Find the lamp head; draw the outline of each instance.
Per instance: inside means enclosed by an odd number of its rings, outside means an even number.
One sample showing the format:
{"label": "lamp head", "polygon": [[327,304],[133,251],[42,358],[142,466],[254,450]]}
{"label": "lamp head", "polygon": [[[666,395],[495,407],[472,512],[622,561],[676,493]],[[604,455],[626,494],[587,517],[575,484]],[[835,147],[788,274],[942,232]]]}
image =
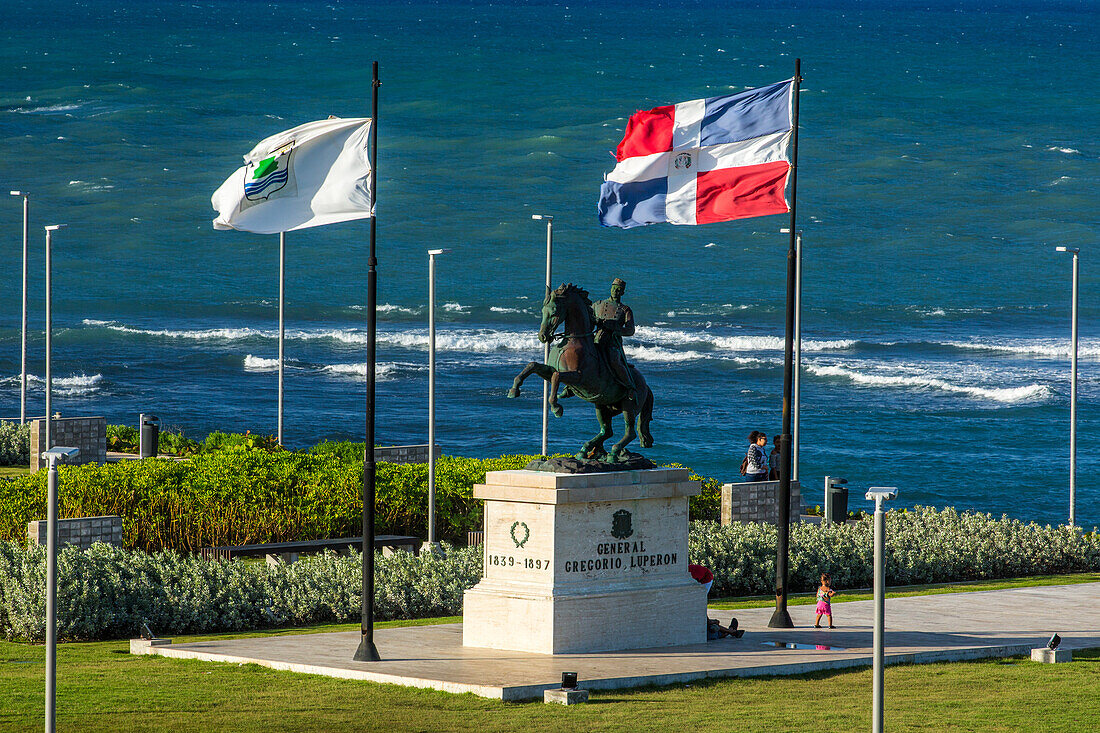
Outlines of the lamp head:
{"label": "lamp head", "polygon": [[566,690],[572,690],[577,688],[578,680],[578,674],[575,672],[562,672],[562,682],[561,689]]}
{"label": "lamp head", "polygon": [[1056,246],[1056,251],[1061,252],[1067,252],[1075,254],[1079,254],[1080,249],[1076,247]]}
{"label": "lamp head", "polygon": [[11,196],[27,196],[28,194],[27,192],[15,190],[11,190],[10,193]]}
{"label": "lamp head", "polygon": [[41,454],[41,458],[48,459],[53,458],[59,460],[78,457],[80,453],[79,448],[73,447],[54,446]]}
{"label": "lamp head", "polygon": [[1047,644],[1047,648],[1053,651],[1057,649],[1061,641],[1061,637],[1055,632],[1050,639]]}
{"label": "lamp head", "polygon": [[427,251],[429,256],[434,256],[452,252],[452,249],[433,249]]}
{"label": "lamp head", "polygon": [[531,218],[534,220],[542,220],[553,221],[554,217],[551,215],[534,214]]}
{"label": "lamp head", "polygon": [[53,225],[48,225],[44,227],[45,231],[50,232],[56,231],[63,228],[67,226],[66,224],[51,224]]}
{"label": "lamp head", "polygon": [[897,487],[871,487],[870,486],[864,497],[868,500],[876,500],[881,498],[883,500],[891,500],[897,497],[898,493]]}

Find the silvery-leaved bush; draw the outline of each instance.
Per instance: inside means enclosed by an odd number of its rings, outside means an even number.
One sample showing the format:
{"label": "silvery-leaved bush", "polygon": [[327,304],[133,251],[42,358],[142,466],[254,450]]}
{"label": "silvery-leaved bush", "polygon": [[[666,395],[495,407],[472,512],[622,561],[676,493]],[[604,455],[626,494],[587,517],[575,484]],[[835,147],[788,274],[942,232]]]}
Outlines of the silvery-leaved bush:
{"label": "silvery-leaved bush", "polygon": [[21,425],[11,421],[0,421],[0,465],[18,465],[26,467],[29,463],[29,433],[30,427],[29,423]]}
{"label": "silvery-leaved bush", "polygon": [[[63,547],[58,558],[58,617],[60,638],[70,640],[125,638],[136,635],[143,622],[159,635],[229,631],[357,620],[361,611],[361,556],[327,553],[306,557],[293,564],[211,561],[175,552],[148,553],[98,544],[87,550]],[[919,507],[887,513],[887,584],[901,585],[1100,570],[1100,533],[1020,522],[1009,518]],[[445,547],[443,553],[375,555],[375,613],[379,620],[461,614],[462,594],[481,578],[482,549]],[[714,522],[692,522],[689,538],[690,561],[708,566],[716,575],[712,596],[769,594],[773,590],[777,531],[773,525],[748,523],[723,527]],[[795,592],[815,589],[821,572],[830,572],[837,589],[871,586],[873,525],[869,518],[857,523],[828,526],[797,524],[791,527],[789,564],[790,588]],[[6,638],[42,641],[45,631],[45,551],[41,546],[0,541],[0,631]]]}

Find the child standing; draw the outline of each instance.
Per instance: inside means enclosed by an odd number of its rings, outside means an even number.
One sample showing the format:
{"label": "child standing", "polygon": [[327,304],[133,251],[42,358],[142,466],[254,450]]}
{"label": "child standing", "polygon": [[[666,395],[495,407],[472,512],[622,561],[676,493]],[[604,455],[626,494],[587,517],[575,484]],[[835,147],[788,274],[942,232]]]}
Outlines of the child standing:
{"label": "child standing", "polygon": [[830,629],[835,628],[833,624],[833,618],[831,610],[831,598],[835,595],[835,591],[831,586],[831,576],[827,573],[821,574],[821,584],[817,592],[817,599],[815,628],[820,628],[820,620],[823,615],[828,617]]}

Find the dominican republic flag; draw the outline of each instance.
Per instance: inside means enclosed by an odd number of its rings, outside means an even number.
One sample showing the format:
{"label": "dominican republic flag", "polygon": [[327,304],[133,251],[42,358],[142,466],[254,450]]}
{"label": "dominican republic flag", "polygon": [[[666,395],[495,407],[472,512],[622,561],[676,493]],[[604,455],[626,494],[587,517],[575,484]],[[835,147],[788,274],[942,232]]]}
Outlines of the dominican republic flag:
{"label": "dominican republic flag", "polygon": [[599,220],[603,226],[629,228],[657,223],[692,225],[789,212],[785,191],[790,168],[789,150],[792,131],[792,92],[794,79],[730,95],[690,101],[637,112],[629,119],[624,137],[616,152],[617,165],[602,184],[598,209]]}

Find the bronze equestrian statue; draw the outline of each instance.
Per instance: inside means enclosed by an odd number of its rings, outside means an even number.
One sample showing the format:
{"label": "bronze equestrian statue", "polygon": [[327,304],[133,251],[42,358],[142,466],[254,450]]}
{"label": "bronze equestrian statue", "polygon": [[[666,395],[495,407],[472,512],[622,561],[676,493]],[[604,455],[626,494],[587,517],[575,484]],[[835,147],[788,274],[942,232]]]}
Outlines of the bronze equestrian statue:
{"label": "bronze equestrian statue", "polygon": [[[552,343],[546,365],[531,361],[515,379],[507,396],[516,398],[525,379],[534,373],[549,382],[549,405],[554,415],[560,417],[564,411],[557,399],[575,395],[595,405],[601,432],[585,443],[577,458],[602,460],[613,463],[627,461],[633,456],[624,448],[638,436],[643,449],[654,445],[649,426],[652,419],[653,395],[643,377],[633,366],[626,363],[621,337],[634,334],[633,313],[620,300],[627,284],[617,277],[612,286],[610,298],[593,305],[586,291],[572,284],[563,284],[546,296],[542,309],[542,319],[538,335],[540,342]],[[625,433],[608,454],[603,443],[613,435],[611,419],[620,413],[624,415]],[[556,335],[556,329],[563,324],[564,332]],[[564,391],[558,395],[558,384],[565,385]]]}

